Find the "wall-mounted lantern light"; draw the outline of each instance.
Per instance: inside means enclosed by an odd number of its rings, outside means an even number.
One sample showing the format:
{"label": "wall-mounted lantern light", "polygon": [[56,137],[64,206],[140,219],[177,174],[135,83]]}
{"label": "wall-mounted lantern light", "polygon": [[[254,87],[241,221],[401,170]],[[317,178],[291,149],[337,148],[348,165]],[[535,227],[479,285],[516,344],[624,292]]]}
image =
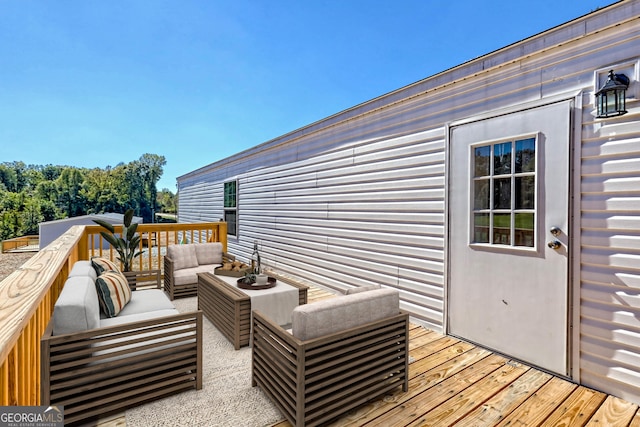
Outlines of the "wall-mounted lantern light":
{"label": "wall-mounted lantern light", "polygon": [[605,85],[596,93],[597,115],[598,118],[604,118],[622,115],[626,113],[625,104],[626,90],[629,85],[629,78],[623,74],[615,74],[612,69],[608,75]]}

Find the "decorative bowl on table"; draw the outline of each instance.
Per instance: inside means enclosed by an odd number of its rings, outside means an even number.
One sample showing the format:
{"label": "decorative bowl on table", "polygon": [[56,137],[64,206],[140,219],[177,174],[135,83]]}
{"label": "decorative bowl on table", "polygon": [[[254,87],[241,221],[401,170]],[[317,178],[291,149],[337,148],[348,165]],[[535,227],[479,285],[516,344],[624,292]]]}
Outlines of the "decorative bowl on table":
{"label": "decorative bowl on table", "polygon": [[276,278],[269,276],[267,279],[267,283],[263,285],[256,284],[254,280],[250,281],[247,281],[246,278],[241,278],[237,280],[237,284],[239,288],[243,289],[256,290],[267,289],[272,288],[276,286]]}

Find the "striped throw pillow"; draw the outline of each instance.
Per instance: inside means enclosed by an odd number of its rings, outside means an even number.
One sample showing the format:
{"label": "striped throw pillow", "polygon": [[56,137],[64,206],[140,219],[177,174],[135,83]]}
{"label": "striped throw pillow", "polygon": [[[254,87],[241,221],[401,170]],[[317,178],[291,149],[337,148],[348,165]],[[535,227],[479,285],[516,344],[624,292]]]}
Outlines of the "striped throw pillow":
{"label": "striped throw pillow", "polygon": [[112,261],[106,258],[100,257],[91,257],[91,263],[96,272],[98,276],[107,271],[111,271],[120,272],[118,265]]}
{"label": "striped throw pillow", "polygon": [[113,271],[107,271],[100,275],[96,280],[96,287],[101,308],[104,313],[107,317],[116,317],[124,307],[131,299],[131,291],[127,279],[122,273]]}

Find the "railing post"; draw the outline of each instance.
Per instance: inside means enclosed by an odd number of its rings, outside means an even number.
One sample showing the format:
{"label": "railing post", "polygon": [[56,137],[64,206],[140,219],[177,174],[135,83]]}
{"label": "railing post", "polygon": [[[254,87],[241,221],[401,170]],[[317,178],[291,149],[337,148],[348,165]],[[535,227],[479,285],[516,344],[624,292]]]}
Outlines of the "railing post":
{"label": "railing post", "polygon": [[218,238],[221,243],[222,243],[224,252],[227,252],[227,223],[225,222],[219,222],[218,225]]}

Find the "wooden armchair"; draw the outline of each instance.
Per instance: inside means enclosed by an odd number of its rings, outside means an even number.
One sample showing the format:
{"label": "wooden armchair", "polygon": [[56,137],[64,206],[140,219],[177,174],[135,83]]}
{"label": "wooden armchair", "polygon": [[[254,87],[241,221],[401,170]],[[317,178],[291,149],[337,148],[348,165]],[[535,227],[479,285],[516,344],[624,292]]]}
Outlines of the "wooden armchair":
{"label": "wooden armchair", "polygon": [[164,289],[171,300],[178,298],[197,295],[198,285],[198,279],[197,274],[208,272],[213,273],[216,267],[221,266],[223,262],[232,262],[236,257],[224,252],[222,244],[218,242],[212,242],[208,243],[176,244],[168,246],[166,255],[164,257]]}
{"label": "wooden armchair", "polygon": [[[252,385],[260,387],[294,426],[313,426],[323,424],[369,401],[385,394],[397,387],[408,390],[408,314],[399,310],[397,292],[388,288],[364,293],[339,297],[298,307],[293,313],[292,334],[285,330],[257,311],[253,311]],[[371,303],[371,299],[388,298],[391,293],[395,293],[395,307],[390,311],[381,310],[379,304]]]}

